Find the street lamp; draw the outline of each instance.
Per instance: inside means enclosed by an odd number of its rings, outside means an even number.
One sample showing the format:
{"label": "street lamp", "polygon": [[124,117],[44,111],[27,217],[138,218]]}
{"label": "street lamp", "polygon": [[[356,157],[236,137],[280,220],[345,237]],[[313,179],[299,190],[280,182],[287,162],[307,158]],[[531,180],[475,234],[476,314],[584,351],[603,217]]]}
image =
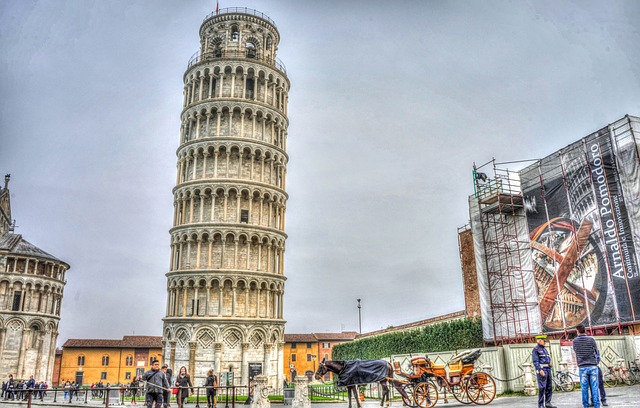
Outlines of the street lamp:
{"label": "street lamp", "polygon": [[361,326],[361,299],[357,299],[358,305],[357,304],[358,310],[359,327],[359,331],[360,335],[362,333]]}

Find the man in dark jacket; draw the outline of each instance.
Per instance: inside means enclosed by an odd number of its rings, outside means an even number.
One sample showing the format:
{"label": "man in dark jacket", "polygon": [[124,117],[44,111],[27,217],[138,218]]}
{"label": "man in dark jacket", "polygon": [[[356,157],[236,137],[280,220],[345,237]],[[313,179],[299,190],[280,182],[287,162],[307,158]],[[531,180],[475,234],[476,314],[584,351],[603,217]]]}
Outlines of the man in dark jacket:
{"label": "man in dark jacket", "polygon": [[145,401],[147,408],[152,408],[155,401],[156,407],[163,407],[163,389],[168,389],[169,385],[168,381],[164,373],[160,369],[160,364],[158,360],[153,360],[151,369],[143,374],[141,378],[146,384],[146,396]]}
{"label": "man in dark jacket", "polygon": [[[172,382],[172,371],[168,366],[167,364],[163,364],[161,368],[162,371],[165,375],[169,384],[173,383]],[[168,388],[167,390],[163,390],[163,408],[169,408],[170,406],[170,400],[171,394]]]}
{"label": "man in dark jacket", "polygon": [[558,408],[551,404],[551,400],[553,391],[553,383],[551,377],[551,362],[550,355],[545,346],[546,342],[546,335],[535,336],[537,344],[532,351],[532,360],[537,374],[538,390],[538,407],[541,408]]}
{"label": "man in dark jacket", "polygon": [[573,345],[579,370],[582,393],[582,403],[584,408],[589,407],[589,389],[591,389],[591,393],[593,400],[593,404],[594,408],[600,408],[601,405],[598,382],[598,357],[599,353],[596,342],[593,338],[586,335],[586,330],[584,325],[578,325],[576,328],[579,335],[573,341]]}

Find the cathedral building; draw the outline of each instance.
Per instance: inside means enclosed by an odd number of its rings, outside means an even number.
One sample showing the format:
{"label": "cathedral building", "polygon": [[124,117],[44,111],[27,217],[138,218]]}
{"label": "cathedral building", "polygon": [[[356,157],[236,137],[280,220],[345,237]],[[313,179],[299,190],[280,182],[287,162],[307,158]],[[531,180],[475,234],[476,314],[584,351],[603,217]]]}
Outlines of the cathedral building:
{"label": "cathedral building", "polygon": [[271,386],[282,384],[283,349],[284,341],[283,298],[284,290],[285,213],[287,197],[285,179],[288,160],[286,149],[288,120],[287,107],[290,84],[284,66],[276,57],[280,36],[274,21],[258,11],[244,8],[227,8],[214,12],[205,18],[200,28],[200,47],[188,63],[184,78],[184,95],[179,144],[177,151],[177,181],[173,190],[174,202],[170,268],[167,274],[167,305],[163,328],[164,358],[175,371],[184,365],[200,384],[210,368],[221,375],[221,384],[246,385],[254,375],[267,375]]}
{"label": "cathedral building", "polygon": [[53,374],[61,303],[69,265],[28,242],[19,234],[15,234],[11,213],[9,182],[10,176],[6,175],[4,187],[0,189],[0,377],[5,378],[11,373],[15,379],[23,379],[33,375],[36,380],[51,382]]}

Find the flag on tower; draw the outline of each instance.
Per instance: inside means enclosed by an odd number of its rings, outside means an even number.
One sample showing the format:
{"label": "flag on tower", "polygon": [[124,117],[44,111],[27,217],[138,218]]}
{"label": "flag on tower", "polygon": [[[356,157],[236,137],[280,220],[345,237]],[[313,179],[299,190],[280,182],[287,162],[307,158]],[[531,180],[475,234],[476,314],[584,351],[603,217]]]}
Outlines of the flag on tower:
{"label": "flag on tower", "polygon": [[219,5],[218,0],[216,2],[216,14],[220,13],[219,12]]}

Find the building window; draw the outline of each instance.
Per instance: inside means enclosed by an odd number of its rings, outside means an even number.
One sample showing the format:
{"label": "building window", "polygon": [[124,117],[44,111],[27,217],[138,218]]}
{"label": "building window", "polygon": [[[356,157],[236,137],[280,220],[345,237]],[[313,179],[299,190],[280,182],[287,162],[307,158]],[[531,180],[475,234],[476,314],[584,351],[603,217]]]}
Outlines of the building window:
{"label": "building window", "polygon": [[293,349],[297,348],[297,343],[293,342],[291,345],[292,350]]}
{"label": "building window", "polygon": [[324,359],[327,360],[329,360],[329,356],[326,352],[324,355]]}
{"label": "building window", "polygon": [[20,304],[22,291],[15,291],[14,294],[13,302],[12,307],[12,311],[19,311],[20,309]]}
{"label": "building window", "polygon": [[306,343],[306,347],[309,348],[313,347],[312,346],[312,343]]}
{"label": "building window", "polygon": [[322,347],[325,348],[330,348],[330,343],[322,343]]}
{"label": "building window", "polygon": [[253,43],[249,42],[247,43],[246,44],[246,56],[249,58],[256,58],[257,54],[255,45]]}
{"label": "building window", "polygon": [[104,355],[103,357],[102,355],[102,365],[104,366],[108,366],[109,364],[109,357],[108,355]]}
{"label": "building window", "polygon": [[107,372],[101,372],[101,380],[106,380],[107,378]]}
{"label": "building window", "polygon": [[83,366],[85,363],[85,357],[84,355],[80,355],[79,357],[78,355],[78,366]]}
{"label": "building window", "polygon": [[307,354],[307,362],[308,362],[312,361],[312,354]]}
{"label": "building window", "polygon": [[126,372],[125,374],[125,378],[126,380],[130,380],[131,378],[131,372]]}
{"label": "building window", "polygon": [[248,223],[249,219],[249,210],[243,210],[245,209],[241,210],[240,218],[240,222],[243,223]]}
{"label": "building window", "polygon": [[125,360],[125,365],[128,366],[132,366],[133,364],[133,357],[131,356],[127,356]]}
{"label": "building window", "polygon": [[291,356],[291,360],[292,362],[296,362],[296,354],[292,354]]}
{"label": "building window", "polygon": [[238,28],[235,24],[231,28],[231,40],[234,41],[238,41],[239,37],[239,33]]}

